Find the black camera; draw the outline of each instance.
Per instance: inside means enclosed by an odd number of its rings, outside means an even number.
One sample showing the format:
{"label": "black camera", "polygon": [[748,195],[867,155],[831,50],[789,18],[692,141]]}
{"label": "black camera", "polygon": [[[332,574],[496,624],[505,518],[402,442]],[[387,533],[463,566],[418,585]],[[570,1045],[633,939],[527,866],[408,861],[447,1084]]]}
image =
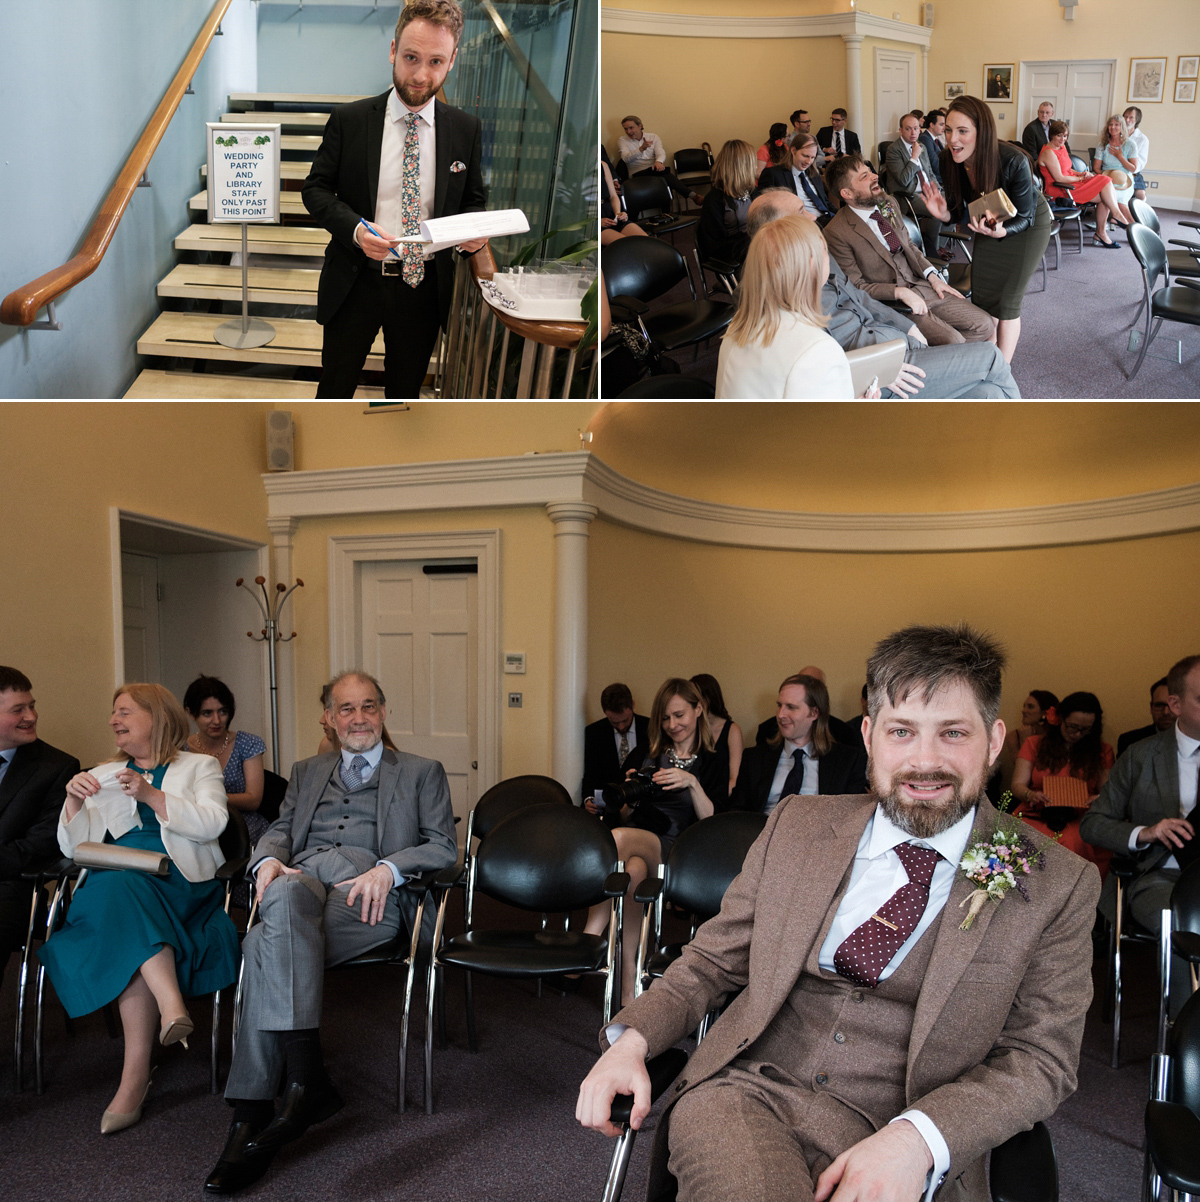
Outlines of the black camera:
{"label": "black camera", "polygon": [[666,797],[666,791],[652,780],[657,768],[639,770],[624,781],[605,786],[604,797],[608,807],[612,810],[619,810],[622,806],[637,807],[641,802],[658,800]]}

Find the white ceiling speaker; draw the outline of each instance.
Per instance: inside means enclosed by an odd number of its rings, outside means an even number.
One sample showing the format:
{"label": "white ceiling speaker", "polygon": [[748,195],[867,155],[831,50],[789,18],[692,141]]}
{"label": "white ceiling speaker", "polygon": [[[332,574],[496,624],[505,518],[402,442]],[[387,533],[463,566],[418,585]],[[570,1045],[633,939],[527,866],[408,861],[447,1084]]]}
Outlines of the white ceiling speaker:
{"label": "white ceiling speaker", "polygon": [[272,410],[266,416],[267,464],[268,470],[273,472],[294,470],[294,425],[291,411],[279,410]]}
{"label": "white ceiling speaker", "polygon": [[934,4],[930,2],[921,3],[920,14],[921,12],[921,24],[926,28],[933,28],[934,24]]}

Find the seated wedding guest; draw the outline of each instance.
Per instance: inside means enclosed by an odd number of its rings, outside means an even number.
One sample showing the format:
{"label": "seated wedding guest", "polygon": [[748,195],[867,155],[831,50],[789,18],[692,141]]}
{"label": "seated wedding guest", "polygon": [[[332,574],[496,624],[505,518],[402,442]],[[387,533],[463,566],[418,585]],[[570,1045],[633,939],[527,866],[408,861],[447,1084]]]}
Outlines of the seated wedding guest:
{"label": "seated wedding guest", "polygon": [[56,824],[68,780],[79,772],[79,761],[37,738],[38,716],[30,679],[15,667],[0,666],[0,978],[10,953],[24,946],[30,914],[30,883],[21,879],[22,872],[57,858]]}
{"label": "seated wedding guest", "polygon": [[940,177],[934,170],[928,150],[921,140],[920,119],[912,114],[907,114],[899,121],[899,136],[888,148],[885,158],[889,193],[907,197],[918,217],[929,216],[921,192],[922,185],[928,180],[940,185]]}
{"label": "seated wedding guest", "polygon": [[1153,683],[1150,690],[1150,707],[1151,721],[1149,725],[1122,733],[1118,738],[1117,749],[1117,757],[1123,755],[1126,749],[1135,743],[1172,728],[1175,723],[1175,716],[1170,707],[1167,677],[1163,677]]}
{"label": "seated wedding guest", "polygon": [[728,808],[770,813],[782,798],[795,795],[818,794],[833,795],[867,792],[866,757],[860,734],[858,748],[836,742],[830,728],[830,706],[828,692],[823,680],[799,673],[785,679],[780,686],[777,699],[777,726],[773,737],[747,750]]}
{"label": "seated wedding guest", "polygon": [[623,778],[622,764],[636,746],[647,746],[649,718],[635,712],[633,696],[629,686],[621,682],[613,682],[601,691],[600,701],[603,717],[584,727],[584,760],[581,796],[603,801],[603,788]]}
{"label": "seated wedding guest", "polygon": [[158,683],[129,683],[116,690],[110,722],[118,754],[91,771],[78,773],[68,783],[57,836],[62,853],[72,857],[82,842],[109,842],[121,847],[167,854],[170,875],[161,877],[134,869],[92,870],[74,894],[65,923],[38,951],[60,1000],[71,1018],[87,1014],[116,999],[124,1032],[124,1061],[120,1086],[101,1119],[101,1134],[112,1134],[138,1123],[149,1088],[154,1040],[165,1046],[185,1041],[194,1028],[183,998],[223,990],[237,979],[238,935],[223,907],[223,889],[213,878],[224,858],[217,840],[228,822],[226,795],[216,757],[183,750],[188,737],[188,719],[175,697]]}
{"label": "seated wedding guest", "polygon": [[1037,162],[1045,184],[1045,195],[1054,198],[1070,198],[1079,206],[1096,201],[1096,229],[1092,244],[1107,247],[1117,247],[1106,232],[1110,214],[1118,226],[1125,227],[1127,223],[1121,218],[1112,180],[1107,175],[1090,172],[1078,172],[1072,169],[1070,157],[1065,145],[1069,131],[1068,123],[1055,120],[1050,123],[1050,138],[1040,151]]}
{"label": "seated wedding guest", "polygon": [[1129,106],[1122,114],[1126,124],[1129,140],[1133,143],[1138,166],[1134,176],[1134,198],[1145,200],[1145,186],[1144,173],[1147,167],[1149,148],[1149,138],[1139,129],[1142,118],[1142,110],[1136,106]]}
{"label": "seated wedding guest", "polygon": [[[329,710],[330,684],[322,688],[320,695],[321,713],[319,720],[323,733],[316,754],[319,755],[342,750],[335,723],[330,719]],[[382,728],[381,741],[385,749],[393,751],[399,750],[388,732],[385,724]]]}
{"label": "seated wedding guest", "polygon": [[[752,239],[743,272],[737,310],[720,344],[716,389],[716,398],[801,399],[853,399],[854,393],[846,354],[827,333],[828,319],[821,310],[821,291],[829,271],[829,259],[824,240],[813,222],[797,215],[769,223]],[[879,397],[878,387],[865,395]]]}
{"label": "seated wedding guest", "polygon": [[945,145],[944,141],[946,110],[940,108],[925,114],[924,127],[920,135],[920,142],[926,148],[934,180],[940,188],[942,184],[940,166],[940,157]]}
{"label": "seated wedding guest", "polygon": [[1011,754],[1014,759],[1028,738],[1045,734],[1051,723],[1058,721],[1058,699],[1051,691],[1035,689],[1030,692],[1022,704],[1020,723],[1007,731],[1004,744],[1005,751],[1011,750]]}
{"label": "seated wedding guest", "polygon": [[[800,133],[811,134],[811,117],[807,110],[796,109],[789,118],[792,128],[793,135]],[[825,155],[818,146],[813,166],[818,171],[824,170],[825,162]]]}
{"label": "seated wedding guest", "polygon": [[624,236],[648,236],[645,231],[629,219],[629,215],[622,207],[617,187],[607,163],[602,161],[601,166],[604,189],[600,216],[601,244],[606,245]]}
{"label": "seated wedding guest", "polygon": [[258,811],[263,798],[265,744],[260,736],[230,729],[236,709],[234,695],[219,678],[201,675],[189,685],[184,695],[183,707],[197,725],[197,733],[188,737],[188,750],[215,757],[221,766],[228,803],[243,811],[252,846],[263,835],[269,823]]}
{"label": "seated wedding guest", "polygon": [[1034,186],[1029,160],[1022,148],[998,140],[995,120],[988,105],[974,96],[962,96],[948,105],[946,150],[941,167],[945,188],[944,195],[930,182],[922,192],[931,215],[947,223],[967,219],[969,203],[1002,189],[1017,212],[1010,218],[989,209],[966,224],[976,234],[972,272],[972,302],[997,320],[997,344],[1010,364],[1020,337],[1021,306],[1028,282],[1045,253],[1050,238],[1051,216],[1047,203]]}
{"label": "seated wedding guest", "polygon": [[1121,218],[1127,223],[1132,223],[1133,219],[1127,203],[1134,195],[1135,177],[1141,166],[1134,143],[1129,137],[1125,121],[1121,116],[1113,115],[1108,119],[1103,137],[1095,152],[1094,169],[1097,173],[1108,173],[1114,184],[1114,195]]}
{"label": "seated wedding guest", "polygon": [[[846,723],[830,713],[826,717],[829,729],[835,741],[848,746],[855,747],[861,744],[861,732],[850,723]],[[756,745],[772,742],[777,745],[778,724],[777,717],[773,714],[758,725],[755,734]],[[828,685],[825,671],[817,665],[810,664],[802,667],[793,676],[815,677],[828,691]]]}
{"label": "seated wedding guest", "polygon": [[771,125],[767,138],[763,145],[759,147],[756,153],[757,163],[757,169],[759,173],[767,167],[785,164],[787,159],[788,130],[786,125],[777,122]]}
{"label": "seated wedding guest", "polygon": [[755,156],[749,144],[740,140],[730,140],[725,143],[717,154],[711,173],[712,187],[703,200],[697,234],[697,244],[703,257],[741,266],[750,242],[746,232],[747,217],[755,182]]}
{"label": "seated wedding guest", "polygon": [[665,165],[665,152],[661,141],[656,134],[645,132],[639,117],[627,116],[622,122],[624,133],[618,140],[618,153],[626,164],[630,177],[652,171],[664,180],[672,191],[688,198],[698,205],[702,202],[702,197],[697,191],[689,191]]}
{"label": "seated wedding guest", "polygon": [[797,134],[791,140],[789,147],[790,162],[766,168],[759,176],[757,195],[768,189],[776,187],[787,188],[800,198],[805,213],[823,226],[831,220],[834,214],[824,183],[813,166],[818,149],[815,139],[806,134]]}
{"label": "seated wedding guest", "polygon": [[[1028,823],[1044,833],[1056,833],[1040,816],[1045,807],[1057,805],[1042,789],[1048,777],[1073,777],[1086,782],[1088,807],[1094,801],[1107,780],[1115,759],[1111,745],[1103,741],[1102,709],[1095,695],[1088,692],[1074,692],[1063,698],[1059,705],[1045,712],[1046,733],[1027,737],[1019,752],[1011,789],[1017,805],[1015,811]],[[1079,821],[1087,809],[1080,809],[1069,818],[1059,837],[1062,845],[1097,864],[1103,877],[1112,853],[1086,843],[1080,836]]]}
{"label": "seated wedding guest", "polygon": [[1050,126],[1054,116],[1055,107],[1052,102],[1046,101],[1039,105],[1036,119],[1030,121],[1022,131],[1021,141],[1031,158],[1038,161],[1041,149],[1048,143],[1050,136]]}
{"label": "seated wedding guest", "polygon": [[844,108],[839,107],[832,110],[830,126],[823,127],[818,131],[817,140],[827,157],[836,158],[843,154],[861,153],[861,145],[857,134],[846,128],[847,112]]}
{"label": "seated wedding guest", "polygon": [[[617,814],[606,813],[606,821],[612,821],[619,858],[632,879],[625,898],[621,980],[622,1004],[628,1004],[634,997],[634,976],[641,908],[633,903],[633,894],[646,876],[653,876],[681,831],[725,806],[728,789],[727,768],[715,752],[700,690],[689,680],[671,677],[658,690],[651,710],[648,745],[635,747],[622,767],[627,777],[645,773],[645,797],[631,806],[622,805]],[[610,911],[607,902],[592,907],[584,930],[595,935],[603,931]],[[589,812],[601,812],[593,801],[584,802]],[[620,803],[606,798],[606,810]]]}
{"label": "seated wedding guest", "polygon": [[728,789],[732,790],[737,779],[744,748],[744,741],[741,729],[732,719],[726,707],[720,685],[716,678],[709,674],[696,674],[690,681],[699,689],[703,697],[709,728],[717,755],[728,763]]}

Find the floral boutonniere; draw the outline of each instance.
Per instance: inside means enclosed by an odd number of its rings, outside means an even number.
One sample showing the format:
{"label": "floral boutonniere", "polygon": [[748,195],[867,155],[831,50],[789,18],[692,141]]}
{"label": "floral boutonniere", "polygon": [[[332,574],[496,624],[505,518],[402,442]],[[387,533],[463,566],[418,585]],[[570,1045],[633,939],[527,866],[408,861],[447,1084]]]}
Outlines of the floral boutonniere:
{"label": "floral boutonniere", "polygon": [[[1019,829],[1022,824],[1007,827],[1002,821],[996,828],[990,841],[974,843],[965,850],[960,869],[967,880],[975,883],[976,888],[959,906],[970,904],[967,916],[960,926],[961,930],[969,930],[974,920],[988,900],[999,904],[1013,887],[1026,901],[1030,900],[1024,877],[1030,874],[1034,866],[1044,868],[1044,852],[1038,849],[1028,834]],[[1007,794],[1000,807],[1002,813],[1006,810]]]}

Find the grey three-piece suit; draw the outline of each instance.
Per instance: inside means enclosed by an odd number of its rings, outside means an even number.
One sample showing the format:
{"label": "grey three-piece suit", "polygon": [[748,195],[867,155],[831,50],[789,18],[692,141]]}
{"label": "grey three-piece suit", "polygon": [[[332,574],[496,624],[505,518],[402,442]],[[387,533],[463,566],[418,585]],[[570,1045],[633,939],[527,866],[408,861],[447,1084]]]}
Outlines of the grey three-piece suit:
{"label": "grey three-piece suit", "polygon": [[398,888],[389,893],[383,918],[374,927],[361,921],[361,900],[348,907],[349,886],[336,887],[387,860],[407,878],[454,863],[457,851],[448,783],[440,762],[386,749],[376,771],[357,788],[347,789],[342,780],[340,752],[314,757],[294,765],[280,815],[253,850],[252,867],[268,856],[303,871],[277,877],[266,890],[260,908],[261,921],[244,938],[244,1000],[235,1053],[226,1088],[229,1098],[270,1099],[277,1095],[284,1058],[276,1032],[317,1028],[320,1024],[324,970],[391,940],[415,919],[416,899]]}

